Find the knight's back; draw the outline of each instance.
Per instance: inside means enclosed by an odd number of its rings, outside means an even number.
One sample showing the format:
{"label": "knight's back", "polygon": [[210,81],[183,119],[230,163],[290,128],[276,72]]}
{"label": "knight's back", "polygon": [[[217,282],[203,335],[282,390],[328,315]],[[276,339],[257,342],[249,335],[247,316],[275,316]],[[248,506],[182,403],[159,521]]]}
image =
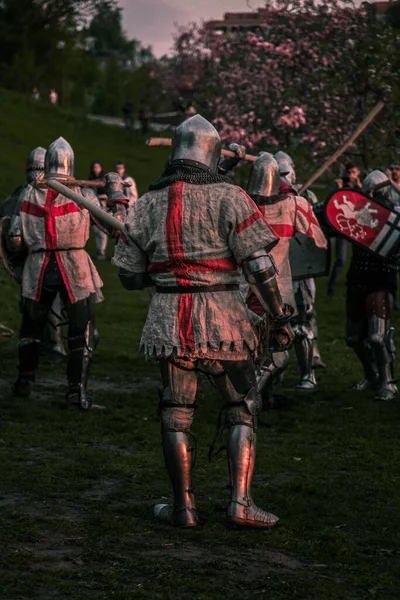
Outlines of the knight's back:
{"label": "knight's back", "polygon": [[[244,191],[231,184],[221,182],[201,185],[178,181],[161,189],[150,191],[136,202],[128,216],[126,224],[129,235],[147,257],[147,270],[155,284],[157,292],[153,298],[142,338],[142,345],[147,355],[169,355],[175,352],[187,354],[189,348],[191,353],[214,356],[246,356],[249,349],[254,350],[257,343],[255,333],[247,320],[245,307],[239,289],[241,278],[240,265],[256,250],[272,248],[278,241],[255,204]],[[131,248],[120,244],[117,250],[117,264],[133,272],[136,267]]]}
{"label": "knight's back", "polygon": [[[140,246],[150,258],[150,274],[156,266],[152,264],[167,261],[203,261],[213,259],[232,258],[228,262],[229,270],[237,271],[232,251],[229,246],[230,228],[257,211],[256,207],[245,198],[244,194],[231,185],[220,183],[202,186],[181,182],[177,182],[166,188],[148,193],[139,200],[129,224]],[[204,279],[203,274],[195,271],[189,279]]]}

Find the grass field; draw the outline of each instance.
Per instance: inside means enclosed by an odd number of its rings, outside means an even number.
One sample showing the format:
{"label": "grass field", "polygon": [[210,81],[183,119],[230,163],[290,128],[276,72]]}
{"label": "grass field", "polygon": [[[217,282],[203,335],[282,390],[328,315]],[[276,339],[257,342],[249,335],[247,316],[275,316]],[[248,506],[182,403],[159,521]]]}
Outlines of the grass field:
{"label": "grass field", "polygon": [[[223,453],[208,464],[207,451],[214,434],[220,401],[206,380],[201,384],[194,430],[199,447],[194,482],[203,523],[198,529],[185,531],[166,528],[152,520],[152,505],[169,495],[169,484],[163,467],[157,411],[158,368],[145,363],[137,348],[148,305],[147,293],[126,293],[120,286],[110,263],[98,265],[104,282],[105,302],[98,306],[97,319],[102,341],[97,351],[90,381],[98,403],[107,405],[107,411],[73,414],[64,411],[64,368],[41,365],[34,397],[28,401],[14,400],[8,392],[15,375],[17,333],[0,337],[0,464],[0,600],[80,600],[181,599],[358,600],[370,599],[393,600],[400,598],[399,489],[400,476],[399,403],[375,404],[370,393],[354,394],[349,388],[360,376],[359,365],[343,342],[344,288],[333,302],[325,302],[326,281],[319,280],[317,301],[322,355],[329,368],[319,374],[319,391],[309,395],[295,395],[291,390],[297,376],[293,358],[284,383],[285,392],[294,400],[292,408],[284,412],[270,412],[262,417],[268,426],[259,430],[258,460],[253,489],[256,503],[280,516],[279,526],[270,531],[234,531],[226,528],[224,514],[228,496],[226,459]],[[47,107],[26,105],[16,97],[0,91],[0,193],[6,195],[23,180],[24,159],[32,147],[64,135],[76,149],[77,176],[85,177],[92,158],[103,159],[109,168],[116,158],[126,160],[142,191],[161,170],[167,152],[145,148],[140,138],[132,146],[121,131],[90,124]],[[0,322],[17,332],[20,317],[17,308],[18,287],[0,271]]]}

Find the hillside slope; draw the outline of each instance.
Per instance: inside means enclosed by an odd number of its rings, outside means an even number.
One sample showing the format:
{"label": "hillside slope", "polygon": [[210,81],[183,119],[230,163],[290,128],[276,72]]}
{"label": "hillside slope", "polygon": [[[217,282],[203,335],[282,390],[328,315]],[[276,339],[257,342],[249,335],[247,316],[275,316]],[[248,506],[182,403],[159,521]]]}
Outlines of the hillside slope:
{"label": "hillside slope", "polygon": [[82,117],[45,104],[28,101],[23,97],[15,93],[0,89],[0,202],[25,180],[25,162],[30,151],[37,146],[47,147],[57,137],[62,136],[69,141],[75,152],[75,161],[76,177],[87,178],[91,161],[96,160],[103,162],[106,170],[112,170],[116,159],[126,162],[128,172],[136,179],[140,194],[147,190],[148,183],[160,173],[168,156],[168,148],[147,148],[144,137],[137,135],[133,144],[126,132],[118,128],[91,122]]}
{"label": "hillside slope", "polygon": [[[374,392],[356,393],[350,388],[361,376],[361,365],[344,341],[344,288],[332,302],[325,301],[326,280],[318,279],[317,305],[320,347],[328,369],[318,372],[318,391],[302,395],[292,389],[298,377],[294,352],[282,386],[277,390],[292,401],[287,410],[263,413],[257,441],[258,455],[253,488],[256,502],[282,519],[272,531],[226,529],[225,513],[228,496],[226,456],[221,452],[209,464],[207,451],[215,435],[222,402],[207,380],[200,380],[194,428],[197,462],[193,478],[202,524],[195,530],[171,529],[153,520],[153,505],[170,497],[170,488],[163,462],[158,411],[160,378],[157,365],[145,361],[138,348],[149,303],[148,291],[130,292],[124,290],[110,261],[96,264],[104,284],[104,302],[96,306],[96,324],[102,337],[91,368],[89,388],[95,392],[95,401],[108,409],[81,414],[65,411],[65,364],[49,367],[43,355],[32,398],[18,401],[9,394],[16,374],[18,330],[21,322],[18,285],[0,268],[0,323],[14,330],[9,334],[0,328],[0,541],[0,600],[168,600],[174,598],[204,600],[398,600],[400,583],[400,536],[399,485],[400,479],[399,402],[374,403]],[[60,134],[70,141],[76,152],[77,176],[86,178],[90,162],[96,157],[111,169],[115,159],[124,159],[142,191],[161,171],[169,150],[146,148],[141,137],[131,144],[120,129],[94,124],[46,106],[25,104],[16,96],[0,91],[0,194],[4,196],[23,180],[25,159],[32,146],[47,145]],[[399,326],[399,313],[395,313],[394,326]]]}

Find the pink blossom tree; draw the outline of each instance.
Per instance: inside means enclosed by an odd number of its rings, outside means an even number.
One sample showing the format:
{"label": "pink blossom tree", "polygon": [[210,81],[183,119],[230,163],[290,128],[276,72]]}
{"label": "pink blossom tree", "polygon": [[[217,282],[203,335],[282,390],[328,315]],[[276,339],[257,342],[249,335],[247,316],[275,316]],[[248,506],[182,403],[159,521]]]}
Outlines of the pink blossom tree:
{"label": "pink blossom tree", "polygon": [[192,25],[177,32],[175,53],[164,81],[169,93],[184,86],[195,97],[198,110],[213,120],[224,140],[244,143],[255,150],[302,145],[306,147],[304,154],[319,160],[337,148],[356,127],[371,108],[382,98],[387,104],[371,131],[364,135],[352,151],[362,157],[365,167],[369,156],[374,161],[384,146],[389,153],[394,142],[399,115],[398,99],[400,95],[396,64],[400,37],[395,29],[374,22],[365,8],[356,6],[351,0],[326,0],[322,3],[315,0],[280,0],[269,3],[264,25],[256,31],[216,32]]}

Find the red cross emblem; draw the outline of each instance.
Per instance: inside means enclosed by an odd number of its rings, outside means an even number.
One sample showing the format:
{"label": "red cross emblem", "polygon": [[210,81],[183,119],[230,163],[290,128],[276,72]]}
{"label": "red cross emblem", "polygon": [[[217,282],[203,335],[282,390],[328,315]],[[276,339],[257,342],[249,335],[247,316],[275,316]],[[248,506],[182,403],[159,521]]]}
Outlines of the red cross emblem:
{"label": "red cross emblem", "polygon": [[[48,189],[46,195],[46,200],[44,206],[39,206],[29,201],[24,201],[20,210],[23,213],[44,219],[45,231],[45,249],[53,251],[58,249],[57,243],[56,220],[57,217],[79,212],[80,210],[74,202],[70,202],[57,206],[55,205],[55,201],[58,195],[57,191]],[[55,252],[55,256],[66,287],[71,302],[75,301],[74,296],[63,265],[58,252]],[[44,275],[51,256],[50,253],[46,253],[39,277],[38,287],[36,297],[36,301],[40,301]]]}

